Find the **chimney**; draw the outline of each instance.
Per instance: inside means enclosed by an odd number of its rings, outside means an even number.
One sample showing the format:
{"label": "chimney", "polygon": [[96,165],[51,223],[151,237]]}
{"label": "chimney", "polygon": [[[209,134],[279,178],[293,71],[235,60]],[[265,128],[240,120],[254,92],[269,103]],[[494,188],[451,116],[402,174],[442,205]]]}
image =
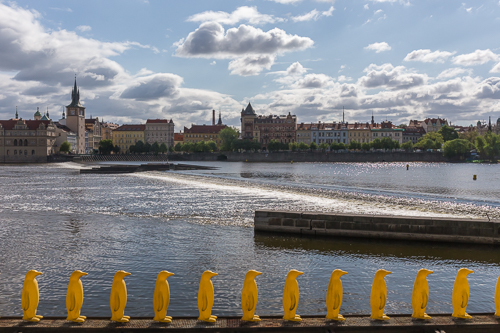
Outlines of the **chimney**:
{"label": "chimney", "polygon": [[215,123],[215,110],[213,110],[213,119],[212,124],[214,127]]}

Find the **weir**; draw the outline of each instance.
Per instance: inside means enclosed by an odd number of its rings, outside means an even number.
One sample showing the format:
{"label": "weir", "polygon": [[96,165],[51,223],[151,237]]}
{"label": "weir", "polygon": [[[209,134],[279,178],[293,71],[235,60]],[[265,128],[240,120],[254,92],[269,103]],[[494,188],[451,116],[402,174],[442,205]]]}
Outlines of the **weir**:
{"label": "weir", "polygon": [[423,217],[393,216],[325,213],[261,210],[256,210],[254,221],[254,229],[258,231],[323,236],[351,237],[422,241],[500,245],[500,220],[451,218]]}

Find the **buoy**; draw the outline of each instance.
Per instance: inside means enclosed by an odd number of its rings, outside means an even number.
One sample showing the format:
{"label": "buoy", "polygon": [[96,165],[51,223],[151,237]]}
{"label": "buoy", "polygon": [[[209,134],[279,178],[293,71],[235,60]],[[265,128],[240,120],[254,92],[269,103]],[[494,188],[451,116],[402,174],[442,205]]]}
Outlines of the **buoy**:
{"label": "buoy", "polygon": [[409,164],[406,165],[407,170],[409,170]]}
{"label": "buoy", "polygon": [[291,164],[293,164],[293,160],[292,159]]}
{"label": "buoy", "polygon": [[477,180],[477,175],[473,175],[473,180]]}

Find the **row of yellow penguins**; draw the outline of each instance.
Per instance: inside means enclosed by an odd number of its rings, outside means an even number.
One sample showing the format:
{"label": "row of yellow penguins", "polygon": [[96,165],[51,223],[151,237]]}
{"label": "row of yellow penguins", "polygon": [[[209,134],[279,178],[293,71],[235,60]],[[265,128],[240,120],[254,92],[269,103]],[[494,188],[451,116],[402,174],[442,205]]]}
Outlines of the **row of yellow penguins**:
{"label": "row of yellow penguins", "polygon": [[[23,286],[22,297],[23,319],[28,321],[37,322],[44,317],[36,314],[39,298],[39,291],[36,277],[42,273],[31,269],[26,275]],[[68,315],[67,320],[75,322],[84,322],[86,318],[80,314],[83,301],[83,287],[80,278],[88,273],[77,270],[71,274],[66,297],[66,304]],[[130,317],[124,315],[127,298],[126,284],[123,279],[131,273],[120,270],[115,273],[111,289],[110,304],[112,315],[111,320],[118,322],[128,322]],[[466,268],[461,268],[457,274],[452,292],[453,317],[468,319],[473,318],[465,312],[469,297],[469,287],[467,275],[474,272]],[[153,305],[155,313],[154,320],[169,323],[172,319],[167,313],[170,297],[170,292],[167,278],[175,274],[162,270],[157,277],[153,300]],[[218,318],[210,313],[214,302],[214,291],[211,278],[219,274],[207,270],[202,274],[199,286],[198,297],[199,321],[214,322]],[[326,299],[327,311],[326,319],[337,320],[345,320],[339,312],[341,306],[343,295],[341,276],[348,273],[337,268],[332,272],[328,287]],[[242,320],[249,321],[260,321],[259,316],[255,315],[258,295],[255,277],[263,273],[251,270],[246,274],[242,290],[241,303],[243,314]],[[370,300],[371,310],[371,318],[377,320],[386,320],[390,319],[384,312],[387,294],[387,289],[384,277],[392,272],[380,269],[376,273],[373,281]],[[304,273],[291,269],[287,275],[283,295],[284,320],[295,321],[301,321],[300,316],[296,314],[299,298],[299,289],[296,278]],[[431,319],[425,312],[429,293],[427,277],[432,271],[425,269],[419,269],[414,284],[412,296],[413,317],[420,319]],[[495,316],[500,316],[500,275],[495,288]]]}

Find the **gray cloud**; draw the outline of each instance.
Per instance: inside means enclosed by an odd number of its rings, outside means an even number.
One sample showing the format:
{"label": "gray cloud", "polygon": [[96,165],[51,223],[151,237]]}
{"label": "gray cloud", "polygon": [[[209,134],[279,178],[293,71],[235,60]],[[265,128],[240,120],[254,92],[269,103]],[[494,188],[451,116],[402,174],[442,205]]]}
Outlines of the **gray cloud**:
{"label": "gray cloud", "polygon": [[433,52],[429,49],[418,49],[420,50],[415,50],[407,54],[403,61],[416,61],[428,63],[443,63],[451,56],[456,53],[454,52],[439,51],[439,50]]}
{"label": "gray cloud", "polygon": [[166,97],[167,98],[175,97],[179,92],[179,88],[184,79],[174,74],[155,74],[147,77],[143,77],[139,79],[121,93],[120,98],[133,99],[142,101],[153,100]]}
{"label": "gray cloud", "polygon": [[310,47],[315,43],[310,38],[287,34],[284,30],[275,28],[266,32],[254,27],[242,24],[237,28],[232,28],[225,31],[221,24],[214,22],[207,22],[202,24],[193,32],[189,33],[186,39],[176,43],[176,55],[182,57],[193,57],[216,58],[222,59],[233,58],[243,55],[260,54],[277,54],[285,52],[300,50]]}
{"label": "gray cloud", "polygon": [[326,75],[322,74],[308,74],[301,78],[299,79],[294,83],[292,85],[293,88],[322,88],[332,84],[334,80],[330,77]]}
{"label": "gray cloud", "polygon": [[459,65],[468,66],[479,65],[484,64],[491,61],[498,61],[500,58],[499,56],[488,49],[484,50],[480,50],[478,49],[473,52],[468,54],[464,54],[456,56],[452,59],[453,63]]}
{"label": "gray cloud", "polygon": [[386,87],[390,89],[406,89],[425,84],[427,80],[427,75],[408,72],[404,66],[399,66],[395,67],[390,64],[386,64],[379,66],[372,64],[365,69],[366,75],[357,80],[359,84],[367,88],[375,88]]}
{"label": "gray cloud", "polygon": [[269,70],[274,63],[275,57],[274,55],[254,55],[238,58],[230,62],[228,68],[231,72],[232,75],[237,74],[235,75],[248,76],[257,75],[264,69]]}
{"label": "gray cloud", "polygon": [[475,95],[478,98],[484,99],[488,98],[491,99],[500,99],[500,78],[498,77],[491,77],[481,82],[478,87],[478,90]]}

